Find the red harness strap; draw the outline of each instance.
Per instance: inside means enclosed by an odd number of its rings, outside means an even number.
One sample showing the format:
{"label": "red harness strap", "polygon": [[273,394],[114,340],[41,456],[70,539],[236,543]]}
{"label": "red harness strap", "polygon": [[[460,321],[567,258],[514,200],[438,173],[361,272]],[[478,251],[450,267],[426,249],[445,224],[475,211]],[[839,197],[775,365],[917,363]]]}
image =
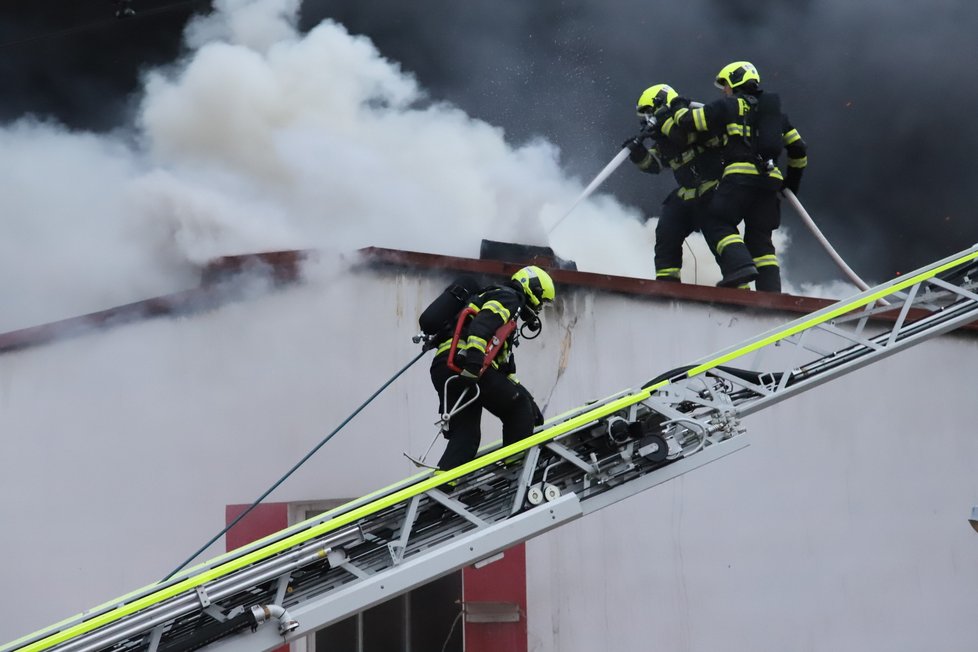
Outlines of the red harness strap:
{"label": "red harness strap", "polygon": [[[503,344],[516,328],[516,320],[509,320],[496,330],[487,347],[482,366],[479,372],[480,376],[492,363],[495,358],[503,348]],[[446,361],[448,368],[457,373],[463,370],[454,362],[461,333],[465,322],[468,317],[475,315],[478,311],[472,307],[468,307],[459,314]]]}

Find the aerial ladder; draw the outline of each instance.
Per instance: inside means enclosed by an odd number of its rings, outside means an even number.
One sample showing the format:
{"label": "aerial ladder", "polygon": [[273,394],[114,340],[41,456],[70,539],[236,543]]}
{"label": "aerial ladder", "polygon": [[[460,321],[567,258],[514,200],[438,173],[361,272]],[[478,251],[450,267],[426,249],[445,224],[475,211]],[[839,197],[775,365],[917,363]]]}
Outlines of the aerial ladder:
{"label": "aerial ladder", "polygon": [[0,647],[0,652],[188,651],[198,649],[258,652],[276,648],[464,566],[493,559],[505,549],[746,447],[742,418],[795,395],[978,319],[978,244],[972,248],[803,317],[695,363],[662,374],[638,388],[625,390],[548,420],[529,437],[507,447],[488,445],[474,461],[441,474],[426,470],[400,482]]}

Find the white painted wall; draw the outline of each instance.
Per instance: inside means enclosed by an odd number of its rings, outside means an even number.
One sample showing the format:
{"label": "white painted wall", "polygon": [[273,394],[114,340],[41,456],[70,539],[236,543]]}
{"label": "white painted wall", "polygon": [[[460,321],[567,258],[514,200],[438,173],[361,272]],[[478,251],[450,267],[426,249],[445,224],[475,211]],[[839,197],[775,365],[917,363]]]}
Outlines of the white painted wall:
{"label": "white painted wall", "polygon": [[[531,651],[655,650],[973,650],[978,630],[978,538],[966,522],[972,504],[978,503],[978,439],[973,435],[976,337],[945,336],[748,418],[750,448],[528,543],[529,620]],[[188,318],[152,320],[0,357],[0,524],[1,643],[162,578],[223,526],[225,504],[251,502],[414,355],[416,316],[445,280],[397,272],[349,271],[330,262],[312,270],[309,284]],[[579,291],[565,293],[546,323],[544,335],[518,349],[520,376],[552,414],[643,381],[787,321],[794,316]],[[291,501],[361,495],[413,472],[401,451],[424,452],[434,434],[435,400],[425,357],[269,499]],[[499,431],[487,420],[487,442]],[[220,543],[201,559],[223,551]]]}

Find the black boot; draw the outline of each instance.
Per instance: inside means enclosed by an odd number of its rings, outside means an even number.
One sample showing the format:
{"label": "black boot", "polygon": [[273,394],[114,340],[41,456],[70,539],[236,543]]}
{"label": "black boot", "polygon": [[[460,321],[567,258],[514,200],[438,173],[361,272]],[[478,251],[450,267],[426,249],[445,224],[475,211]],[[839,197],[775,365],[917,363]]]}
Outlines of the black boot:
{"label": "black boot", "polygon": [[717,283],[717,287],[739,287],[751,282],[758,276],[758,270],[753,263],[750,253],[742,242],[733,242],[724,249],[718,261],[723,272],[723,278]]}
{"label": "black boot", "polygon": [[759,268],[755,284],[755,288],[759,291],[774,292],[781,292],[781,285],[780,270],[777,265],[767,265]]}
{"label": "black boot", "polygon": [[747,265],[731,272],[724,276],[717,284],[718,287],[737,288],[745,285],[755,280],[758,276],[758,269],[752,265]]}

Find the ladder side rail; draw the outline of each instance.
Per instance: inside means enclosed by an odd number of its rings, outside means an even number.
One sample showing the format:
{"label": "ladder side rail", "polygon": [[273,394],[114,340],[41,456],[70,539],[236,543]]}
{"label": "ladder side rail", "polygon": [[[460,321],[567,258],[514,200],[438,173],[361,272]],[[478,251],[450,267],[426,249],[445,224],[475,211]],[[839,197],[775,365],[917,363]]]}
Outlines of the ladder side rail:
{"label": "ladder side rail", "polygon": [[377,491],[279,531],[268,536],[175,574],[166,581],[149,585],[66,619],[0,647],[0,652],[12,652],[34,644],[47,638],[96,618],[103,616],[132,603],[158,593],[190,578],[215,569],[290,537],[304,532],[353,509],[361,507],[387,495],[411,486],[431,475],[429,471],[420,473],[384,489]]}
{"label": "ladder side rail", "polygon": [[[450,570],[428,568],[421,573],[416,569],[423,564],[431,564],[433,560],[451,559],[458,550],[468,549],[464,565],[490,557],[499,551],[538,535],[546,529],[537,529],[509,539],[502,544],[494,543],[481,551],[477,544],[485,546],[487,541],[492,541],[496,530],[533,512],[560,505],[564,501],[573,499],[582,513],[590,513],[746,447],[749,443],[744,439],[738,439],[713,448],[708,452],[676,461],[632,480],[617,485],[604,491],[591,493],[584,497],[571,493],[565,494],[549,502],[448,541],[445,545],[427,550],[423,554],[408,558],[402,563],[371,576],[369,582],[346,586],[335,592],[325,594],[288,608],[301,625],[299,630],[283,638],[267,627],[255,634],[230,637],[211,646],[209,650],[216,652],[223,650],[248,651],[268,650],[296,637],[306,635],[406,591]],[[383,595],[377,596],[378,584],[384,589]],[[553,523],[545,523],[545,528],[549,530]]]}
{"label": "ladder side rail", "polygon": [[[511,515],[510,504],[507,499],[504,503],[506,512],[503,515],[504,518]],[[576,432],[590,428],[593,422],[585,422],[582,427],[572,432]],[[453,509],[453,510],[468,518],[468,513],[464,508],[460,509]],[[433,497],[439,498],[438,494],[440,493],[436,488],[427,493]],[[585,472],[594,470],[591,466],[586,466],[585,468],[580,470]],[[405,541],[404,534],[405,530],[401,530],[401,539],[402,545]],[[447,500],[442,499],[438,501],[443,503],[449,503],[451,499]],[[532,450],[539,450],[539,447],[536,447]],[[412,518],[408,518],[407,521],[412,521]],[[483,523],[476,523],[483,526]],[[396,563],[400,559],[395,559]],[[522,469],[519,473],[523,473]],[[527,457],[531,459],[531,456]]]}
{"label": "ladder side rail", "polygon": [[[772,387],[762,383],[755,383],[730,373],[721,368],[716,368],[707,373],[711,376],[721,378],[733,384],[741,386],[752,391],[761,396],[765,396],[772,395],[776,390],[776,385]],[[782,373],[781,378],[788,374],[785,372],[777,372]]]}
{"label": "ladder side rail", "polygon": [[603,492],[581,499],[582,508],[585,515],[592,513],[641,492],[745,448],[750,445],[746,437],[735,437],[709,447],[691,456],[682,458],[652,472]]}
{"label": "ladder side rail", "polygon": [[[396,504],[426,490],[449,482],[497,461],[506,455],[496,451],[434,478],[430,477],[382,498],[330,519],[284,539],[277,539],[269,546],[253,551],[250,558],[246,555],[210,569],[206,573],[194,575],[161,589],[154,585],[148,593],[133,600],[115,600],[108,603],[113,608],[102,611],[93,617],[84,613],[82,620],[58,629],[49,628],[30,636],[30,642],[23,646],[24,638],[17,641],[6,649],[37,652],[61,645],[72,638],[103,627],[164,601],[187,590],[237,570],[234,566],[241,567],[275,554],[315,536],[326,533],[350,523],[388,505]],[[615,398],[576,414],[568,419],[510,447],[515,449],[510,454],[529,448],[528,442],[534,438],[536,444],[548,440],[556,434],[588,426],[605,414],[613,412],[639,400],[647,394],[642,391],[633,396],[620,391]],[[427,476],[429,472],[419,475]]]}
{"label": "ladder side rail", "polygon": [[[932,323],[939,323],[947,319],[952,312],[967,308],[967,297],[978,296],[963,289],[940,281],[949,290],[948,295],[964,296],[965,299],[941,308],[938,312],[929,314],[913,322],[906,322],[905,318],[911,303],[906,301],[900,316],[889,329],[868,339],[860,338],[830,322],[815,325],[799,333],[801,337],[814,331],[826,332],[854,343],[854,345],[831,353],[825,351],[821,358],[800,365],[799,370],[809,373],[821,366],[837,366],[846,360],[866,353],[865,349],[882,350],[886,345],[908,335],[931,327]],[[796,341],[793,336],[780,341],[797,346],[801,346],[814,353],[820,350],[813,346],[803,345],[800,338]],[[782,384],[787,384],[787,379],[782,377]],[[912,298],[915,290],[909,293],[908,298]]]}
{"label": "ladder side rail", "polygon": [[[685,372],[685,377],[691,378],[747,353],[781,341],[801,331],[875,302],[880,298],[905,289],[939,274],[964,274],[955,268],[968,262],[967,270],[975,266],[974,260],[978,257],[978,246],[969,251],[933,264],[908,279],[899,279],[859,295],[855,299],[830,306],[814,314],[751,340],[746,346],[735,347]],[[524,450],[565,433],[583,429],[615,411],[635,404],[647,398],[657,389],[669,383],[683,380],[683,373],[631,394],[623,392],[603,405],[593,409],[588,406],[572,412],[567,420],[532,436],[520,443],[489,454],[483,465],[494,463],[505,455]],[[436,480],[428,478],[385,497],[380,506],[393,504],[472,472],[477,468],[469,464]],[[210,569],[205,578],[189,578],[170,587],[165,591],[150,594],[150,598],[165,599],[178,593],[177,589],[193,588],[221,576],[222,566]],[[309,529],[321,534],[369,515],[372,503],[351,511],[334,524],[328,519]],[[809,379],[812,383],[816,381],[824,382],[852,366],[868,364],[862,355],[850,362],[836,367],[830,372],[821,373]],[[970,311],[950,320],[937,320],[933,334],[926,329],[919,330],[922,335],[928,337],[955,327],[966,316],[971,320]],[[754,406],[794,393],[809,382],[801,382],[784,388],[782,392],[751,402]],[[67,641],[71,634],[61,636],[60,632],[44,645],[32,645],[30,650],[41,650]],[[906,337],[906,343],[896,342],[892,351],[877,352],[872,358],[890,354],[915,342],[918,338],[912,333]],[[136,600],[138,607],[127,605],[117,617],[125,617],[145,606],[146,600]],[[276,554],[286,547],[286,543],[299,544],[294,535],[276,543],[283,545],[271,554]],[[89,630],[102,625],[107,619],[103,618],[92,627],[89,621],[75,628]],[[945,287],[959,292],[960,288],[941,280]]]}
{"label": "ladder side rail", "polygon": [[[182,615],[204,609],[199,592],[189,590],[152,607],[135,613],[129,618],[118,620],[105,626],[83,634],[59,646],[57,650],[65,652],[94,652],[138,634],[150,631],[157,626],[173,620]],[[278,577],[284,573],[316,561],[321,557],[320,550],[331,545],[350,541],[359,536],[359,527],[354,527],[349,530],[337,533],[323,541],[315,541],[291,552],[254,565],[237,574],[226,576],[209,585],[201,585],[212,601],[216,602],[250,587]]]}
{"label": "ladder side rail", "polygon": [[975,302],[966,300],[947,307],[940,312],[933,313],[924,318],[905,325],[895,333],[897,342],[922,332],[927,332],[931,329],[939,327],[943,323],[950,321],[955,321],[955,328],[966,325],[970,322],[960,322],[961,315],[968,315],[974,310]]}
{"label": "ladder side rail", "polygon": [[[819,325],[819,330],[831,334],[848,342],[857,347],[872,350],[882,350],[885,345],[878,342],[879,335],[868,338],[857,335],[835,325],[830,323]],[[903,322],[899,322],[891,329],[886,331],[887,334],[896,334]]]}
{"label": "ladder side rail", "polygon": [[717,366],[743,353],[756,350],[768,344],[783,340],[789,336],[813,326],[850,313],[872,303],[937,275],[971,263],[978,257],[978,245],[970,249],[932,264],[911,275],[895,279],[815,312],[768,331],[737,345],[732,346],[693,364],[690,376],[711,366]]}
{"label": "ladder side rail", "polygon": [[971,310],[953,319],[941,323],[928,330],[920,331],[909,336],[880,351],[871,352],[833,368],[816,374],[809,378],[790,384],[783,390],[771,396],[751,400],[742,406],[738,406],[741,415],[745,416],[809,389],[813,388],[835,378],[856,370],[941,334],[951,331],[961,325],[978,319],[978,306],[974,306]]}
{"label": "ladder side rail", "polygon": [[[245,557],[261,556],[265,549],[291,539],[304,539],[352,521],[346,515],[368,510],[376,503],[410,492],[423,493],[420,484],[432,485],[432,471],[425,471],[393,485],[341,506],[211,560],[178,573],[166,582],[148,586],[21,638],[1,648],[0,652],[10,652],[27,648],[24,652],[37,652],[59,645],[74,636],[126,617],[138,610],[162,601],[179,592],[177,585],[195,586],[200,575],[223,575],[225,566],[232,566]],[[537,435],[555,428],[563,430],[578,427],[584,415],[597,414],[596,421],[609,405],[621,402],[636,402],[637,398],[630,398],[632,390],[622,390],[610,396],[560,415],[544,426]],[[433,486],[446,483],[465,474],[455,468],[453,477],[441,476]],[[481,464],[489,465],[493,461],[480,458],[464,466],[478,469]],[[131,608],[132,603],[142,603],[138,609]],[[343,521],[340,525],[334,525],[333,520]],[[496,444],[495,451],[502,447]]]}
{"label": "ladder side rail", "polygon": [[[807,375],[803,379],[785,369],[780,381],[771,392],[768,387],[749,382],[740,377],[727,373],[718,367],[708,368],[705,373],[726,380],[741,389],[747,390],[753,395],[738,402],[738,413],[743,416],[873,362],[910,346],[958,327],[978,318],[978,294],[938,279],[928,279],[952,296],[964,297],[953,303],[941,307],[939,312],[928,315],[914,322],[906,323],[905,318],[919,284],[907,294],[902,317],[898,318],[890,329],[868,339],[855,337],[850,333],[829,323],[818,324],[799,333],[799,338],[789,343],[799,344],[806,333],[818,329],[856,343],[855,344],[803,365]],[[685,383],[682,379],[673,380],[673,385]]]}
{"label": "ladder side rail", "polygon": [[489,526],[487,530],[459,537],[444,547],[416,557],[365,582],[289,609],[301,626],[284,637],[272,628],[262,626],[257,632],[227,638],[211,645],[208,652],[264,652],[308,635],[344,618],[406,592],[431,580],[483,559],[487,559],[514,545],[581,517],[582,513],[580,502],[575,495],[566,495],[553,502],[545,504]]}
{"label": "ladder side rail", "polygon": [[974,288],[978,283],[961,286],[951,284],[939,278],[934,278],[929,282],[951,293],[956,294],[972,301],[978,301],[978,295],[970,289]]}
{"label": "ladder side rail", "polygon": [[[961,313],[972,310],[974,305],[978,300],[978,296],[955,286],[949,286],[956,291],[947,293],[959,298],[914,321],[907,321],[903,319],[897,319],[890,329],[879,334],[867,341],[872,348],[888,346],[910,335],[926,331],[944,322],[954,318]],[[956,326],[965,324],[956,322]],[[909,304],[905,307],[909,308]]]}
{"label": "ladder side rail", "polygon": [[[816,338],[814,336],[822,332],[828,332],[825,324],[819,324],[785,339],[778,343],[793,346],[799,351],[806,351],[820,358],[831,355],[833,350],[817,343],[808,341]],[[763,347],[766,349],[771,347]]]}
{"label": "ladder side rail", "polygon": [[[824,329],[851,341],[855,338],[857,347],[867,351],[871,351],[874,355],[862,356],[857,356],[857,358],[867,357],[872,358],[882,357],[883,351],[883,347],[874,344],[876,343],[861,337],[854,337],[846,332],[829,325],[829,327]],[[923,339],[953,328],[958,321],[964,319],[963,315],[957,319],[941,324],[937,327],[930,330],[924,329],[919,338]],[[719,372],[724,379],[732,382],[737,381],[742,387],[746,387],[756,395],[759,387],[764,387],[753,383],[746,383],[741,379],[726,373],[721,370],[713,369],[713,373]],[[803,385],[814,386],[815,380],[814,378],[796,387],[786,388],[781,393],[786,397],[790,394],[801,390]],[[901,342],[899,346],[895,346],[893,352],[901,348],[905,348],[913,344],[917,338],[908,338]],[[864,364],[868,364],[868,361],[857,359],[849,364],[854,367],[858,363]],[[560,444],[551,443],[547,446],[552,450],[560,450]],[[609,491],[615,491],[621,487],[636,486],[631,483],[624,483]],[[587,472],[590,468],[590,465],[577,463],[582,468],[579,470]],[[575,456],[565,454],[564,457],[573,463],[575,459],[580,459]],[[773,397],[775,393],[769,391],[762,397],[769,399]],[[846,371],[845,367],[840,367],[835,370],[836,374]],[[592,495],[596,497],[603,496],[610,492],[600,492]],[[575,430],[575,432],[587,428],[586,424]],[[761,401],[756,400],[749,403],[759,405]],[[907,301],[905,305],[909,305],[913,301]],[[897,326],[894,330],[899,330],[899,322]],[[746,410],[741,413],[746,415]],[[903,321],[898,318],[898,322]],[[887,354],[892,353],[888,351]]]}

